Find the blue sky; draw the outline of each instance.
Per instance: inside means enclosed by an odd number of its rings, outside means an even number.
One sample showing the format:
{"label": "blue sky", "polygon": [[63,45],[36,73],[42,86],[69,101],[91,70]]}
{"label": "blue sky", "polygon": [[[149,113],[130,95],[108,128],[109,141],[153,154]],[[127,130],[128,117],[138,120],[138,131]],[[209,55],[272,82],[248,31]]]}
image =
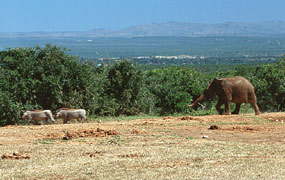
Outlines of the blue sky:
{"label": "blue sky", "polygon": [[58,31],[84,31],[99,28],[106,28],[116,30],[125,28],[129,26],[172,21],[183,22],[206,23],[210,24],[234,21],[241,22],[256,22],[274,20],[278,20],[285,21],[285,0],[0,0],[0,32],[26,32],[45,31],[49,32]]}

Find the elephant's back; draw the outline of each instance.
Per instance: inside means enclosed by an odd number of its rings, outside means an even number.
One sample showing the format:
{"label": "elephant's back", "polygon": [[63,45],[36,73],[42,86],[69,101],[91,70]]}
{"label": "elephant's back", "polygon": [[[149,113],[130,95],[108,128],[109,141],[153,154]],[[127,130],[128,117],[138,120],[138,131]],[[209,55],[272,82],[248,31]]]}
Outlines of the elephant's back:
{"label": "elephant's back", "polygon": [[255,96],[254,88],[252,84],[245,78],[240,76],[237,76],[233,78],[229,78],[229,81],[232,83],[233,87],[233,102],[239,103],[248,102],[254,101],[256,97]]}
{"label": "elephant's back", "polygon": [[251,88],[253,88],[252,84],[245,78],[241,76],[234,76],[236,77],[228,78],[223,78],[232,84],[232,86],[237,87],[244,88],[248,88],[246,87]]}

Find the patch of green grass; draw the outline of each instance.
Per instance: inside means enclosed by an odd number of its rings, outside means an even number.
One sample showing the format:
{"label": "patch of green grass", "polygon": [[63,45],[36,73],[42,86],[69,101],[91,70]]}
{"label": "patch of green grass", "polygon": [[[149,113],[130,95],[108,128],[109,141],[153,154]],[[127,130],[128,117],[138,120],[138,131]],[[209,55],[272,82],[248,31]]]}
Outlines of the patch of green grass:
{"label": "patch of green grass", "polygon": [[218,114],[217,110],[213,107],[212,108],[204,109],[202,109],[198,108],[197,110],[193,110],[189,115],[194,116],[199,116],[210,115],[214,115]]}
{"label": "patch of green grass", "polygon": [[[192,116],[196,116],[213,115],[217,115],[218,113],[215,107],[217,100],[213,99],[215,100],[211,100],[211,101],[210,105],[209,105],[203,109],[204,108],[198,107],[198,109],[196,110],[191,110],[193,111],[189,114]],[[246,103],[244,104],[242,104],[240,108],[240,114],[254,114],[254,110],[251,106],[250,104]],[[235,108],[235,104],[233,103],[231,103],[230,110],[230,112],[233,112]],[[221,108],[224,109],[224,105],[223,104]]]}
{"label": "patch of green grass", "polygon": [[186,124],[178,123],[180,124],[176,124],[176,126],[184,126]]}
{"label": "patch of green grass", "polygon": [[109,139],[103,140],[98,143],[101,145],[119,145],[119,146],[127,143],[126,142],[123,138],[122,140],[121,138],[118,134],[117,136],[113,136]]}
{"label": "patch of green grass", "polygon": [[44,144],[54,144],[55,141],[59,139],[57,138],[53,139],[41,139],[35,142],[35,144],[39,144],[37,143]]}
{"label": "patch of green grass", "polygon": [[84,138],[80,138],[75,141],[77,142],[87,142]]}
{"label": "patch of green grass", "polygon": [[271,124],[272,122],[266,119],[259,116],[256,116],[252,117],[254,123],[257,124]]}
{"label": "patch of green grass", "polygon": [[191,137],[186,137],[187,140],[193,140],[195,138]]}
{"label": "patch of green grass", "polygon": [[86,175],[93,175],[95,173],[91,172],[87,172]]}
{"label": "patch of green grass", "polygon": [[219,125],[248,125],[251,123],[245,122],[235,122],[237,123],[231,122],[226,123],[228,122],[206,122],[204,123],[193,123],[185,124],[185,126],[192,126],[190,127],[197,126],[204,126]]}
{"label": "patch of green grass", "polygon": [[162,118],[162,116],[150,115],[136,115],[134,116],[127,116],[111,117],[89,117],[88,119],[93,122],[99,122],[116,121],[122,121],[129,120],[146,119],[151,119]]}
{"label": "patch of green grass", "polygon": [[235,122],[237,123],[229,122],[230,123],[224,122],[210,122],[212,123],[207,123],[203,125],[248,125],[251,123],[245,122]]}

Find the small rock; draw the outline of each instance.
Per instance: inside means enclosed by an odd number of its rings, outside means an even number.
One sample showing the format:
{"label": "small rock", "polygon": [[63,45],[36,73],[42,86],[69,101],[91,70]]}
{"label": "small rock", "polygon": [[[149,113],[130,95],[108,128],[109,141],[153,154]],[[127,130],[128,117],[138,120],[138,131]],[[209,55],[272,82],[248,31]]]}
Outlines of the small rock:
{"label": "small rock", "polygon": [[119,133],[115,130],[109,130],[104,132],[106,133],[104,134],[109,135],[118,135]]}
{"label": "small rock", "polygon": [[95,131],[100,132],[104,132],[104,130],[100,128],[96,128],[98,129]]}
{"label": "small rock", "polygon": [[217,125],[212,125],[208,128],[211,130],[215,130],[220,129]]}
{"label": "small rock", "polygon": [[7,159],[11,157],[10,156],[6,154],[4,154],[0,157],[3,159]]}
{"label": "small rock", "polygon": [[14,151],[13,156],[19,156],[17,157],[21,156],[21,153],[17,152],[15,152]]}
{"label": "small rock", "polygon": [[208,138],[208,136],[207,135],[203,135],[202,138]]}
{"label": "small rock", "polygon": [[140,134],[140,131],[136,130],[137,129],[132,129],[131,134]]}
{"label": "small rock", "polygon": [[73,138],[70,136],[65,136],[64,135],[63,140],[71,140]]}
{"label": "small rock", "polygon": [[143,125],[147,125],[148,123],[146,120],[143,124]]}

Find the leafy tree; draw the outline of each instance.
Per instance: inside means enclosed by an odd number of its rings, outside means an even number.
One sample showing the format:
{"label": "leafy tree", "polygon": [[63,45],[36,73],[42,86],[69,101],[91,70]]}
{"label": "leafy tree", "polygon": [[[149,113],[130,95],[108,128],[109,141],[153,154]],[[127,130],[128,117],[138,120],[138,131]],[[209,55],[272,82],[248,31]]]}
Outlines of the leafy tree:
{"label": "leafy tree", "polygon": [[[151,113],[153,106],[153,96],[145,86],[144,77],[144,73],[136,68],[129,60],[123,60],[109,66],[106,76],[108,81],[104,88],[104,98],[111,104],[107,104],[113,108],[112,115],[117,116],[121,114],[128,115],[132,115],[140,113]],[[110,113],[110,109],[106,111]]]}
{"label": "leafy tree", "polygon": [[285,59],[283,58],[276,63],[265,65],[264,65],[256,70],[256,76],[255,74],[256,81],[258,85],[264,85],[259,87],[257,85],[256,89],[257,95],[260,100],[261,98],[261,102],[259,103],[263,110],[276,111],[280,111],[285,110],[285,82],[284,78],[285,72]]}
{"label": "leafy tree", "polygon": [[162,115],[167,114],[180,113],[184,112],[185,113],[191,111],[188,107],[189,103],[191,103],[194,98],[199,97],[205,87],[207,82],[202,74],[194,70],[176,67],[161,69],[156,69],[149,71],[147,76],[148,80],[147,79],[148,86],[151,91],[156,97],[156,105],[158,112]]}
{"label": "leafy tree", "polygon": [[244,65],[236,69],[238,75],[242,75],[249,79],[255,88],[258,104],[262,111],[281,111],[285,109],[285,82],[284,78],[285,72],[285,58],[283,57],[276,63],[274,63],[252,68],[246,68]]}

